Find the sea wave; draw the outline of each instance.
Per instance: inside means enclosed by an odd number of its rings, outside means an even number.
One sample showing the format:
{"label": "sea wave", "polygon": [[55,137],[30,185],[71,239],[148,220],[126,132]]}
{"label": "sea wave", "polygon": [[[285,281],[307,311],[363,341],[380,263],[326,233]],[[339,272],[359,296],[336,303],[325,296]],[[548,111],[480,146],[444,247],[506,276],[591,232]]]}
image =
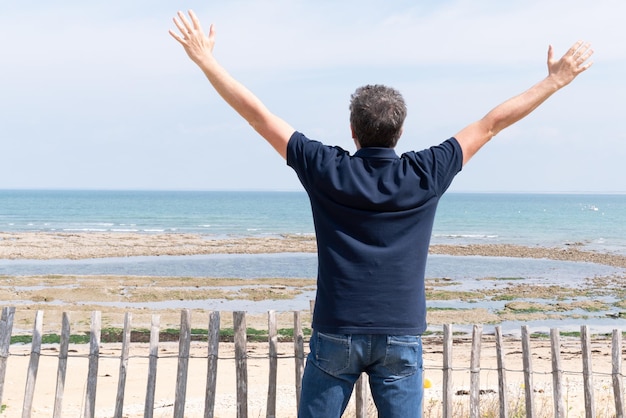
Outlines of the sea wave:
{"label": "sea wave", "polygon": [[499,238],[499,235],[495,234],[433,234],[433,237],[439,239],[495,239]]}

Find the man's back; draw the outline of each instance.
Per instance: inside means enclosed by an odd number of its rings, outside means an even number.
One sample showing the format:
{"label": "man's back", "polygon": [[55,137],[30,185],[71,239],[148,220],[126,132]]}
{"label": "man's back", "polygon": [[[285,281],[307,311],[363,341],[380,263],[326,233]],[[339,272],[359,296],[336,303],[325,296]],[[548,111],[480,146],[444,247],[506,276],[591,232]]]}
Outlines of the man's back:
{"label": "man's back", "polygon": [[344,334],[421,334],[425,329],[424,273],[433,221],[438,200],[461,168],[462,153],[456,140],[451,139],[436,147],[417,153],[411,152],[398,157],[392,148],[360,148],[353,157],[340,148],[325,146],[318,142],[309,140],[301,133],[295,133],[290,140],[287,153],[287,161],[296,171],[310,198],[318,245],[318,286],[313,326],[317,331]]}

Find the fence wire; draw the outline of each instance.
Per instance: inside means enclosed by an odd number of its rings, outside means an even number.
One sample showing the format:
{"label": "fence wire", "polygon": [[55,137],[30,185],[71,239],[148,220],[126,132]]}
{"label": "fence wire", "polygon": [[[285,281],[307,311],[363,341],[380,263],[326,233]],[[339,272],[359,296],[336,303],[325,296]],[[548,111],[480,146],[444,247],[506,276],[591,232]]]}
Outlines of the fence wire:
{"label": "fence wire", "polygon": [[[272,356],[265,354],[254,355],[248,354],[239,357],[235,356],[195,355],[191,354],[183,358],[198,360],[206,360],[213,358],[224,361],[245,359],[256,360],[269,360],[273,358],[285,360],[301,358],[292,354],[288,354]],[[34,353],[41,357],[60,358],[59,354],[54,354],[42,352],[9,352],[8,356],[0,355],[0,358],[7,359],[12,356],[17,357],[29,357]],[[177,359],[182,357],[176,353],[153,356],[148,354],[146,355],[134,354],[123,358],[130,359],[150,359],[155,357],[159,359]],[[526,372],[522,369],[518,369],[506,367],[501,368],[485,367],[481,367],[477,370],[481,372],[497,372],[501,371],[509,373],[522,374]],[[616,374],[611,372],[593,371],[593,376],[600,376],[609,377],[618,376],[623,379],[626,379],[626,374],[622,371]],[[454,372],[468,372],[477,371],[469,366],[450,366],[445,369]],[[92,357],[89,353],[81,354],[72,353],[62,358],[67,359],[88,359]],[[121,355],[101,354],[100,352],[97,359],[112,360],[121,360]],[[582,371],[567,370],[563,369],[558,372],[568,376],[582,376]],[[443,364],[441,365],[431,365],[422,367],[424,371],[443,371]],[[542,371],[540,370],[533,370],[530,374],[547,376],[554,374],[553,370]]]}

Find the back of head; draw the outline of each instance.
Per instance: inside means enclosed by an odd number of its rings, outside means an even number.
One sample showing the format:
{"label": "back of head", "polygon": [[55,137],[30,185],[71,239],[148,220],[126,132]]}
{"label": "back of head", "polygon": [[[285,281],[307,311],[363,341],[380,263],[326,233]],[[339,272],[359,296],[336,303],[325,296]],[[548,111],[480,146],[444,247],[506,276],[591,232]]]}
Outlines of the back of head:
{"label": "back of head", "polygon": [[350,122],[356,138],[361,147],[379,147],[394,148],[402,132],[402,128],[407,112],[406,105],[402,96],[396,89],[382,85],[367,85],[358,88],[351,96],[350,109]]}

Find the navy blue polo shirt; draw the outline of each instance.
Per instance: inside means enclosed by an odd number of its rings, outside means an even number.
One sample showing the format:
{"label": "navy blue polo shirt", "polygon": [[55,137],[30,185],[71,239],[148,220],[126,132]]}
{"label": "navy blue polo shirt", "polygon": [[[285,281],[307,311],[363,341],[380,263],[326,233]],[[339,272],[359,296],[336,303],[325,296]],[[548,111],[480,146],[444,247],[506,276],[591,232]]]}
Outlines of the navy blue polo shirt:
{"label": "navy blue polo shirt", "polygon": [[317,240],[318,264],[317,292],[312,327],[321,332],[344,334],[371,334],[420,335],[426,330],[426,307],[424,277],[429,244],[438,201],[462,167],[462,151],[456,139],[451,138],[441,144],[419,152],[408,152],[399,157],[391,148],[362,148],[353,155],[338,147],[327,146],[307,138],[301,133],[295,132],[290,139],[287,150],[287,164],[295,170],[310,199]]}

